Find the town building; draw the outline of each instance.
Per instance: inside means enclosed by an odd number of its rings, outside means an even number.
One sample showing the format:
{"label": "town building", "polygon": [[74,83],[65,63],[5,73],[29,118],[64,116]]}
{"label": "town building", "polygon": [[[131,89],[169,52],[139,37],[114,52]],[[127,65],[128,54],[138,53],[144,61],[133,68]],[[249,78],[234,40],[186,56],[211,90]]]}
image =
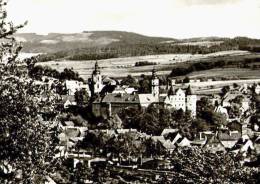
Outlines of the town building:
{"label": "town building", "polygon": [[73,80],[66,80],[65,83],[65,90],[67,91],[67,95],[75,95],[75,92],[83,89],[87,91],[90,96],[90,90],[88,85],[83,83],[84,82]]}
{"label": "town building", "polygon": [[140,106],[140,102],[139,98],[137,94],[129,94],[119,93],[117,94],[113,93],[109,93],[102,98],[97,98],[92,104],[92,111],[93,113],[96,117],[101,116],[106,117],[110,117],[114,114],[118,113],[119,112],[123,109],[130,107],[139,108]]}
{"label": "town building", "polygon": [[259,95],[260,93],[260,85],[257,84],[254,89],[255,94]]}
{"label": "town building", "polygon": [[192,116],[195,117],[196,115],[196,109],[197,97],[192,91],[190,86],[185,90],[184,90],[180,88],[175,89],[175,87],[176,86],[172,85],[168,94],[168,95],[165,100],[165,104],[170,105],[170,107],[171,107],[177,110],[182,109],[184,112],[189,111],[190,111]]}

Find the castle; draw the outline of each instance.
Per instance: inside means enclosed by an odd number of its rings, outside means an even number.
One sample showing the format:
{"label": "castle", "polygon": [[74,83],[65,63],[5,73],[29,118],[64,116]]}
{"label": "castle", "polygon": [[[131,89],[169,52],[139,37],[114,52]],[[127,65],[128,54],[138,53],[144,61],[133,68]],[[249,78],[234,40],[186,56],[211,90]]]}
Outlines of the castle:
{"label": "castle", "polygon": [[[138,94],[134,93],[132,94],[124,93],[126,94],[120,93],[121,94],[113,93],[109,93],[105,95],[102,99],[99,98],[94,101],[92,110],[95,115],[99,116],[105,114],[109,116],[114,113],[114,114],[121,110],[122,108],[126,108],[131,106],[138,107],[136,106],[143,107],[148,107],[151,103],[162,104],[168,108],[173,108],[177,110],[181,109],[185,112],[190,110],[192,118],[196,116],[196,109],[197,95],[193,94],[192,90],[190,86],[188,88],[184,89],[177,87],[174,80],[171,81],[171,85],[169,89],[167,94],[160,94],[160,82],[155,69],[152,70],[152,75],[150,83],[151,85],[151,93],[143,94]],[[102,80],[102,76],[96,61],[94,72],[93,70],[92,77],[90,83],[91,94],[94,95],[99,94],[102,90],[104,86]]]}

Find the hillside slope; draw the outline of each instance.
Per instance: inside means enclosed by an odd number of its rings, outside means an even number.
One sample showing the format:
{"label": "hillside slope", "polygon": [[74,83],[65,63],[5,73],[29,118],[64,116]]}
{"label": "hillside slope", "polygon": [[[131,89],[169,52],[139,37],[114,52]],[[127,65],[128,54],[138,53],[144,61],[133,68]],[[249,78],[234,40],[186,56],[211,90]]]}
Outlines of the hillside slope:
{"label": "hillside slope", "polygon": [[58,33],[51,33],[47,35],[38,35],[34,33],[28,33],[16,34],[16,38],[23,43],[23,52],[32,53],[44,53],[40,59],[41,61],[60,60],[91,60],[115,58],[123,57],[140,56],[162,54],[181,54],[185,53],[196,54],[205,54],[230,50],[241,50],[260,51],[255,45],[260,45],[260,40],[243,37],[229,38],[210,37],[194,38],[179,40],[171,38],[155,37],[150,37],[130,32],[116,31],[86,31],[81,33],[66,34]]}
{"label": "hillside slope", "polygon": [[20,33],[16,34],[16,38],[23,43],[24,46],[23,51],[26,52],[50,53],[53,53],[66,50],[70,50],[83,48],[87,48],[102,47],[107,46],[113,43],[116,43],[121,45],[126,44],[143,44],[154,43],[152,44],[159,43],[165,41],[173,41],[176,39],[169,38],[151,37],[129,32],[117,31],[84,31],[86,32],[78,33],[67,34],[57,33],[51,33],[47,35],[40,35],[33,33]]}

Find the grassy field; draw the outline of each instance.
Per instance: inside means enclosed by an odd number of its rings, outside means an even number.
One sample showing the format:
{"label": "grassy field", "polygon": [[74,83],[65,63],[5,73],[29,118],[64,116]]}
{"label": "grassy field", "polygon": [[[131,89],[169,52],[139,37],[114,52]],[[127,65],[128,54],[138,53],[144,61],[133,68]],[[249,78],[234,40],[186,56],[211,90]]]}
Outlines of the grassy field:
{"label": "grassy field", "polygon": [[[178,63],[197,61],[225,56],[241,56],[249,54],[248,52],[244,51],[226,51],[222,52],[218,52],[216,53],[203,55],[199,54],[191,55],[193,54],[178,54],[156,55],[142,56],[132,57],[120,58],[101,60],[98,61],[101,69],[102,74],[112,77],[124,77],[130,74],[134,76],[140,76],[141,74],[150,75],[151,71],[154,67],[158,70],[158,75],[168,75],[171,71],[173,66],[174,66]],[[95,61],[73,61],[66,60],[62,61],[54,61],[39,63],[37,64],[49,66],[60,71],[64,70],[64,68],[72,68],[79,73],[81,77],[85,79],[89,78],[93,70],[94,65]],[[158,65],[143,66],[135,67],[135,63],[142,61],[154,62]],[[198,73],[197,76],[202,74]]]}
{"label": "grassy field", "polygon": [[255,70],[244,68],[216,68],[218,69],[204,70],[206,71],[193,72],[188,75],[191,78],[199,78],[203,77],[208,78],[218,77],[231,78],[240,78],[245,79],[260,78],[260,70]]}

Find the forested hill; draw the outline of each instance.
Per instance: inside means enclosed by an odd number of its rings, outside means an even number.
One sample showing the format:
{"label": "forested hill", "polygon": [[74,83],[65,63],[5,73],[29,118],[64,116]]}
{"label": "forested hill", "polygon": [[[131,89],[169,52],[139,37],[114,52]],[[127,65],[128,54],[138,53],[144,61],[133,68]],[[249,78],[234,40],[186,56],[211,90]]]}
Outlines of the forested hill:
{"label": "forested hill", "polygon": [[175,41],[175,39],[169,38],[155,37],[151,37],[138,34],[130,32],[116,31],[85,31],[81,33],[64,34],[60,33],[50,33],[47,35],[39,35],[35,33],[20,33],[16,34],[16,38],[23,43],[24,46],[23,51],[26,52],[49,53],[53,53],[66,50],[71,50],[75,49],[84,48],[103,47],[111,45],[112,43],[129,44],[153,44],[160,43],[166,41]]}
{"label": "forested hill", "polygon": [[237,37],[233,39],[228,38],[210,37],[179,40],[171,38],[155,37],[151,37],[129,32],[115,31],[84,31],[86,32],[70,34],[53,33],[46,35],[38,35],[34,33],[29,33],[17,34],[16,36],[19,41],[23,42],[23,52],[36,53],[47,53],[41,57],[41,61],[58,60],[62,59],[77,60],[84,60],[103,59],[123,57],[159,54],[180,53],[198,53],[205,54],[219,51],[243,49],[248,50],[257,51],[255,46],[260,44],[260,40],[243,37]]}

